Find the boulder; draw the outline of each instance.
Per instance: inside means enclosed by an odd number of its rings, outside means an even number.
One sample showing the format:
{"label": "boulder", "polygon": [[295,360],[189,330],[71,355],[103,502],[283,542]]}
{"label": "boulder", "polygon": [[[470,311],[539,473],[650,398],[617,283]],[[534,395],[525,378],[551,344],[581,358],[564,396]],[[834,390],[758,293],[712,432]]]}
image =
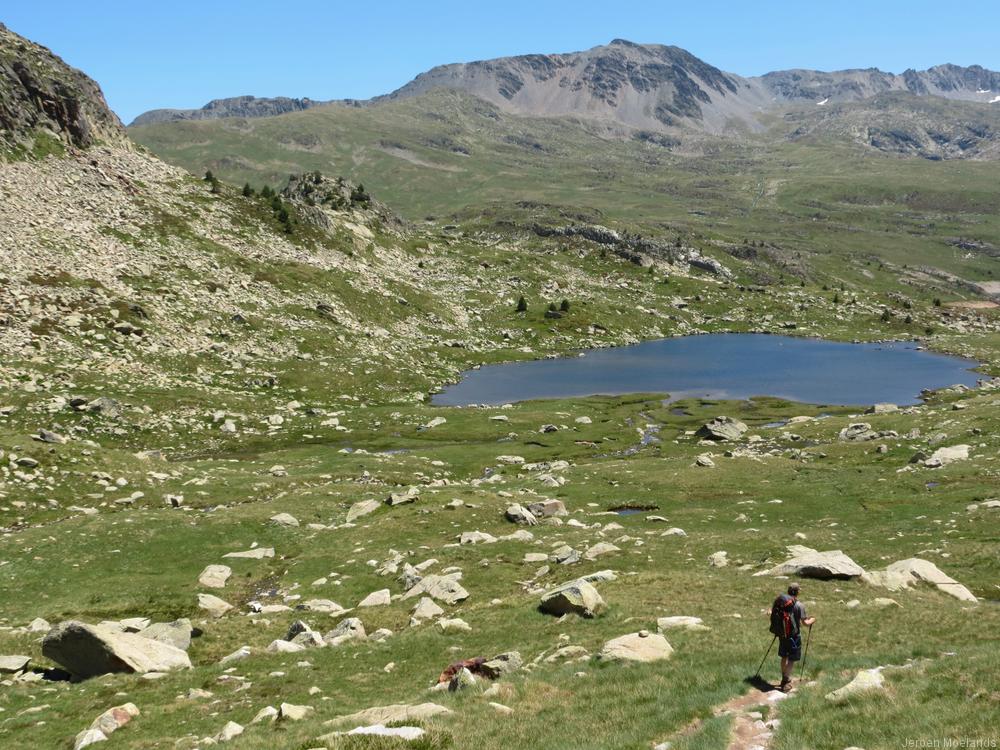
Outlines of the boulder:
{"label": "boulder", "polygon": [[715,441],[738,441],[748,429],[747,425],[738,420],[725,416],[720,416],[713,419],[698,429],[695,435],[700,438]]}
{"label": "boulder", "polygon": [[274,548],[257,547],[249,550],[233,552],[223,555],[224,558],[247,559],[257,559],[272,558],[276,555]]}
{"label": "boulder", "polygon": [[527,506],[532,515],[537,518],[544,518],[567,515],[567,511],[563,502],[559,500],[545,500],[532,503]]}
{"label": "boulder", "polygon": [[391,593],[389,589],[383,589],[371,593],[356,605],[361,608],[390,605],[391,601]]}
{"label": "boulder", "polygon": [[756,573],[755,575],[794,576],[824,580],[850,580],[862,576],[865,571],[843,552],[839,550],[821,552],[797,545],[788,548],[794,557],[768,570]]}
{"label": "boulder", "polygon": [[620,548],[612,544],[604,542],[600,542],[588,548],[583,554],[583,558],[590,561],[594,560],[603,555],[621,551]]}
{"label": "boulder", "polygon": [[0,656],[0,674],[15,674],[26,670],[31,660],[31,656],[13,655]]}
{"label": "boulder", "polygon": [[936,586],[940,591],[963,601],[975,604],[978,600],[968,588],[946,574],[931,562],[918,558],[909,558],[892,564],[882,571],[872,571],[865,574],[862,579],[867,583],[894,591],[906,589],[920,581]]}
{"label": "boulder", "polygon": [[437,624],[443,633],[472,632],[472,627],[466,622],[459,618],[451,618],[453,619],[442,618],[437,621]]}
{"label": "boulder", "polygon": [[283,512],[275,515],[270,518],[270,521],[280,526],[291,527],[297,527],[300,525],[298,520],[295,517],[288,513]]}
{"label": "boulder", "polygon": [[884,690],[884,678],[879,668],[868,670],[863,670],[858,673],[851,682],[836,690],[826,694],[825,699],[835,703],[842,703],[853,697]]}
{"label": "boulder", "polygon": [[355,503],[351,507],[348,512],[346,520],[348,523],[352,523],[359,518],[371,514],[381,506],[380,502],[374,499],[370,499]]}
{"label": "boulder", "polygon": [[168,623],[155,623],[139,632],[140,636],[173,646],[186,652],[191,645],[192,623],[188,618],[181,618]]}
{"label": "boulder", "polygon": [[673,652],[672,647],[662,635],[641,631],[624,635],[606,642],[599,653],[599,657],[606,660],[617,661],[652,662],[669,658]]}
{"label": "boulder", "polygon": [[97,730],[103,733],[106,737],[127,724],[134,718],[140,715],[140,711],[136,705],[132,703],[126,703],[107,710],[95,719],[90,726],[90,730]]}
{"label": "boulder", "polygon": [[957,461],[969,459],[970,446],[963,444],[958,445],[939,448],[928,458],[923,461],[923,465],[930,468],[938,468]]}
{"label": "boulder", "polygon": [[228,579],[232,576],[232,571],[230,567],[223,565],[213,565],[207,565],[200,575],[198,581],[203,586],[211,588],[224,588]]}
{"label": "boulder", "polygon": [[874,415],[878,415],[899,412],[899,407],[893,403],[876,403],[866,409],[865,414]]}
{"label": "boulder", "polygon": [[79,750],[99,742],[104,742],[109,739],[104,733],[96,729],[86,729],[77,734],[74,740],[73,750]]}
{"label": "boulder", "polygon": [[232,721],[228,721],[221,731],[214,736],[215,742],[228,742],[243,734],[244,730],[244,726]]}
{"label": "boulder", "polygon": [[605,603],[596,588],[590,583],[583,581],[575,581],[543,594],[539,608],[544,613],[560,616],[571,613],[588,618],[594,617],[604,609]]}
{"label": "boulder", "polygon": [[510,504],[505,511],[505,518],[510,522],[522,525],[537,525],[537,519],[530,511],[519,504]]}
{"label": "boulder", "polygon": [[430,597],[422,597],[412,611],[412,619],[417,622],[434,618],[444,614],[444,610],[439,606]]}
{"label": "boulder", "polygon": [[313,706],[303,705],[298,705],[287,703],[280,703],[278,718],[289,721],[298,721],[304,719],[311,714],[314,710]]}
{"label": "boulder", "polygon": [[717,551],[709,556],[708,560],[711,567],[717,568],[728,567],[728,553],[725,551]]}
{"label": "boulder", "polygon": [[869,423],[860,422],[850,424],[839,432],[839,439],[843,441],[854,442],[859,442],[873,440],[878,437],[878,433],[873,431]]}
{"label": "boulder", "polygon": [[364,640],[367,636],[363,623],[359,618],[353,617],[349,617],[344,619],[328,632],[323,637],[327,644],[332,646],[336,646],[351,640]]}
{"label": "boulder", "polygon": [[497,538],[487,533],[476,530],[464,532],[459,536],[459,545],[491,544],[498,542]]}
{"label": "boulder", "polygon": [[454,574],[446,575],[438,575],[432,574],[424,577],[404,594],[402,598],[406,599],[425,594],[437,600],[453,605],[468,598],[469,594],[458,582]]}
{"label": "boulder", "polygon": [[661,632],[665,630],[678,629],[697,631],[706,631],[710,629],[703,624],[703,619],[692,616],[670,616],[668,617],[662,617],[657,619],[657,629]]}
{"label": "boulder", "polygon": [[451,710],[443,706],[429,702],[420,704],[395,704],[384,706],[373,707],[351,714],[338,717],[323,723],[328,726],[344,724],[360,724],[364,725],[381,724],[396,724],[409,721],[422,721],[443,714],[450,714]]}
{"label": "boulder", "polygon": [[233,605],[213,595],[201,593],[197,594],[197,602],[199,608],[206,611],[211,617],[218,618],[226,614],[229,610],[233,609]]}
{"label": "boulder", "polygon": [[129,672],[133,673],[164,672],[177,668],[191,668],[191,663],[186,652],[171,645],[135,634],[122,632],[100,626],[89,625],[78,621],[66,621],[53,628],[42,640],[42,653],[77,678],[82,679],[112,672]]}
{"label": "boulder", "polygon": [[480,667],[481,672],[490,679],[498,679],[519,670],[523,665],[523,660],[520,653],[516,651],[502,653],[483,663]]}

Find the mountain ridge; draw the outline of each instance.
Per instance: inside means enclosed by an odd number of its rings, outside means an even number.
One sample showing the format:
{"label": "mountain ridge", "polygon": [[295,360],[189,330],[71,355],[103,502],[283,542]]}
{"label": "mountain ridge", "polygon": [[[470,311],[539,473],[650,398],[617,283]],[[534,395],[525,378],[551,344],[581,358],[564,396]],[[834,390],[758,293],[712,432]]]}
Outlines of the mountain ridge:
{"label": "mountain ridge", "polygon": [[440,87],[468,92],[512,113],[542,116],[579,116],[606,120],[628,127],[659,131],[685,126],[713,133],[742,128],[761,131],[766,115],[785,109],[811,105],[860,101],[891,91],[989,104],[1000,103],[1000,73],[975,65],[965,67],[947,63],[919,71],[911,68],[898,75],[875,68],[855,68],[828,72],[801,68],[773,71],[760,76],[743,76],[721,70],[679,47],[617,40],[579,52],[521,55],[435,66],[391,92],[362,101],[240,97],[214,100],[198,110],[153,110],[136,117],[131,126],[181,119],[210,119],[233,116],[258,117],[326,105],[371,106],[418,96]]}

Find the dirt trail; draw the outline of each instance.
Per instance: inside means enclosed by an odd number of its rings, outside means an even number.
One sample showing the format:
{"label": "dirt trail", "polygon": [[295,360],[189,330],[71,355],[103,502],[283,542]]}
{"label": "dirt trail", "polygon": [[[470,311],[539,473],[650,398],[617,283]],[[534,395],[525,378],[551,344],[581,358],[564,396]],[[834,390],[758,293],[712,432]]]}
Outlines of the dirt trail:
{"label": "dirt trail", "polygon": [[[763,683],[756,688],[715,707],[712,716],[732,716],[732,728],[727,750],[769,750],[775,732],[781,722],[776,716],[778,703],[793,696],[795,693],[783,693],[775,687]],[[698,720],[687,726],[671,739],[692,735],[701,727],[702,722]],[[670,743],[665,741],[654,748],[670,747]],[[764,714],[767,708],[767,719]]]}

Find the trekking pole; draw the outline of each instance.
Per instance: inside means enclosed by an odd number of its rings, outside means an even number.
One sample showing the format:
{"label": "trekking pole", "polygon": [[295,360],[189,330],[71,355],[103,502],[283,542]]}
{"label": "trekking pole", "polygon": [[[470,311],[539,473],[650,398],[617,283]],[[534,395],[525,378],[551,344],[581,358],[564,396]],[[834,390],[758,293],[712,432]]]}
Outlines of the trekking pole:
{"label": "trekking pole", "polygon": [[813,626],[810,624],[808,631],[805,649],[802,662],[800,666],[800,679],[802,679],[804,672],[804,668],[808,656],[809,644],[811,639],[811,635]]}
{"label": "trekking pole", "polygon": [[754,676],[756,678],[760,676],[760,672],[769,655],[770,652],[778,636],[775,635],[770,644]]}

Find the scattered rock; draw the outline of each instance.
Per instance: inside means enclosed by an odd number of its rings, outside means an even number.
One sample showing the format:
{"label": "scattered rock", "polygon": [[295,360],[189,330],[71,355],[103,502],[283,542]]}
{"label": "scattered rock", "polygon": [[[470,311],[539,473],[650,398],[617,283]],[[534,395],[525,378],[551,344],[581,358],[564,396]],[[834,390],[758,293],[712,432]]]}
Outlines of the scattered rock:
{"label": "scattered rock", "polygon": [[201,585],[211,588],[224,588],[228,580],[232,574],[232,570],[228,566],[222,565],[208,565],[201,573],[198,580]]}
{"label": "scattered rock", "polygon": [[583,581],[574,581],[546,593],[542,596],[539,608],[544,613],[560,616],[571,613],[587,618],[592,618],[601,612],[605,607],[605,603],[596,588],[590,583]]}
{"label": "scattered rock", "polygon": [[853,697],[884,690],[884,678],[879,668],[859,671],[851,682],[836,690],[829,693],[825,696],[826,700],[836,703],[842,703]]}
{"label": "scattered rock", "polygon": [[614,661],[652,662],[669,658],[673,652],[672,648],[662,635],[640,631],[636,633],[624,635],[606,642],[599,653],[599,658]]}
{"label": "scattered rock", "polygon": [[716,441],[738,441],[748,429],[747,425],[738,420],[725,416],[720,416],[711,420],[696,431],[695,436],[704,439]]}
{"label": "scattered rock", "polygon": [[940,591],[963,601],[975,604],[978,600],[969,589],[946,574],[931,562],[918,558],[910,558],[890,564],[884,571],[872,571],[865,573],[862,579],[867,583],[894,591],[903,590],[920,581],[936,586]]}
{"label": "scattered rock", "polygon": [[218,618],[226,614],[229,610],[234,609],[232,605],[217,597],[209,594],[199,593],[197,597],[199,608],[206,611],[211,617]]}
{"label": "scattered rock", "polygon": [[371,593],[356,605],[361,608],[380,606],[385,606],[391,604],[391,593],[389,589],[383,589]]}
{"label": "scattered rock", "polygon": [[797,544],[788,548],[793,555],[790,559],[768,570],[757,573],[754,575],[795,576],[825,580],[848,580],[860,577],[865,571],[850,558],[840,550],[821,552]]}
{"label": "scattered rock", "polygon": [[177,668],[191,668],[191,663],[186,652],[170,645],[134,634],[117,631],[105,627],[90,625],[77,621],[65,621],[54,628],[42,639],[42,652],[46,657],[59,664],[77,678],[82,679],[112,672],[164,672]]}

